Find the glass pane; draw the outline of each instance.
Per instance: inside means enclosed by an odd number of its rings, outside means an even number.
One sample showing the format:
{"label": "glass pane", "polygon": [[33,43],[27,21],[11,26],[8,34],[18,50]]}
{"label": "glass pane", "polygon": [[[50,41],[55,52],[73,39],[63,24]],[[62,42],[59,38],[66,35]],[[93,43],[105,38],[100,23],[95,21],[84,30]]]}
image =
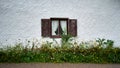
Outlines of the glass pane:
{"label": "glass pane", "polygon": [[52,23],[52,35],[58,35],[59,31],[58,33],[59,30],[58,29],[59,21],[57,20],[53,20]]}
{"label": "glass pane", "polygon": [[61,20],[63,21],[60,21],[63,32],[67,35],[67,21]]}

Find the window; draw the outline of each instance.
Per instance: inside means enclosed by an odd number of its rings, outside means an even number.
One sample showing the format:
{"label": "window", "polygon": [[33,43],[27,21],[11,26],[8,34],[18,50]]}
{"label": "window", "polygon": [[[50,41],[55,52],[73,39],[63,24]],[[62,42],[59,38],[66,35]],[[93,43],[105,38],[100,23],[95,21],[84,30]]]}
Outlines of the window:
{"label": "window", "polygon": [[67,36],[67,25],[68,19],[67,18],[61,19],[63,18],[51,18],[51,37],[61,37],[61,36],[64,32]]}
{"label": "window", "polygon": [[42,35],[41,33],[42,37],[47,37],[56,38],[60,38],[63,33],[67,34],[65,35],[69,34],[73,36],[77,36],[77,20],[75,19],[61,18],[52,18],[48,19],[41,19],[41,25]]}

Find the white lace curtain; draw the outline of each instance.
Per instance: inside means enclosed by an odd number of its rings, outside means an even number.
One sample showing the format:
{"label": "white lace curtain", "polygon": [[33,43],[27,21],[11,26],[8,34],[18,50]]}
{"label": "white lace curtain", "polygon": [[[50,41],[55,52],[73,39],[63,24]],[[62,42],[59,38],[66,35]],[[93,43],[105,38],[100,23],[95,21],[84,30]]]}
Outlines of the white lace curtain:
{"label": "white lace curtain", "polygon": [[65,33],[66,35],[67,33],[67,22],[65,21],[61,21],[60,20],[62,29]]}
{"label": "white lace curtain", "polygon": [[58,27],[59,23],[59,21],[55,20],[53,21],[52,22],[52,35],[56,35],[56,33],[55,32]]}
{"label": "white lace curtain", "polygon": [[[56,31],[59,25],[59,21],[57,20],[53,20],[52,23],[52,35],[56,35],[55,31]],[[67,34],[67,22],[65,21],[60,21],[61,26],[62,30],[66,33],[64,34]],[[59,32],[58,31],[58,33],[59,33]]]}

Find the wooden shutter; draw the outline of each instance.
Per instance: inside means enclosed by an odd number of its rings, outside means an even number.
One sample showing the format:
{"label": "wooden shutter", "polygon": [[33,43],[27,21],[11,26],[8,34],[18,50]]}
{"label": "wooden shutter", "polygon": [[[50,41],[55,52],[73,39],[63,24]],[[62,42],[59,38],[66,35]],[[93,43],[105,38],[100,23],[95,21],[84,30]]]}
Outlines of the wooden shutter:
{"label": "wooden shutter", "polygon": [[76,35],[77,37],[77,20],[75,19],[69,19],[68,26],[68,34],[69,34],[75,37]]}
{"label": "wooden shutter", "polygon": [[41,19],[41,29],[42,35],[41,33],[42,37],[50,37],[50,19]]}

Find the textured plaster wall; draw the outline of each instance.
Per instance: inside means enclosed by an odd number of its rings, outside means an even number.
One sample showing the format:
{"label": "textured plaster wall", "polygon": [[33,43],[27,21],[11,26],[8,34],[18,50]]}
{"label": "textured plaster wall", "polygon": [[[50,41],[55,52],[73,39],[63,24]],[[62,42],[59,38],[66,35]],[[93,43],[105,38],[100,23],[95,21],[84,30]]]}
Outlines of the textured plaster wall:
{"label": "textured plaster wall", "polygon": [[120,0],[0,0],[0,43],[6,44],[9,43],[15,43],[18,39],[22,39],[22,40],[26,39],[35,38],[41,39],[41,18],[59,17],[63,17],[74,18],[78,20],[78,34],[77,39],[80,40],[91,40],[97,38],[104,38],[114,40],[116,46],[120,45]]}

